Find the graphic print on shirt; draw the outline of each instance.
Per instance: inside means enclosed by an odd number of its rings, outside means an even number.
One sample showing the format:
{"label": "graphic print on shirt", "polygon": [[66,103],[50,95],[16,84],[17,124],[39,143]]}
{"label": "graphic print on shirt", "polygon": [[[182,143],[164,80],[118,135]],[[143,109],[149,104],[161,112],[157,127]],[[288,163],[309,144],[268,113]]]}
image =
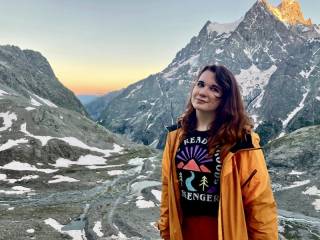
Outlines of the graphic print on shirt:
{"label": "graphic print on shirt", "polygon": [[220,158],[220,148],[217,149],[213,157],[208,155],[207,132],[202,132],[196,131],[195,134],[190,135],[182,142],[177,151],[175,161],[181,196],[182,211],[188,215],[211,215],[215,216],[217,213],[219,200],[221,163]]}
{"label": "graphic print on shirt", "polygon": [[188,191],[192,191],[193,192],[197,191],[191,184],[192,181],[194,180],[195,176],[194,172],[191,171],[191,177],[187,178],[185,182],[186,184],[186,188],[187,186]]}

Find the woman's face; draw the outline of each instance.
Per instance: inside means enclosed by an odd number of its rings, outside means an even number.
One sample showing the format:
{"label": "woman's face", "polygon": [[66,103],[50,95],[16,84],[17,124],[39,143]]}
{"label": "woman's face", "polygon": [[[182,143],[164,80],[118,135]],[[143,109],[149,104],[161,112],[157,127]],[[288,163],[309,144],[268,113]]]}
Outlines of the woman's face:
{"label": "woman's face", "polygon": [[214,73],[208,70],[206,71],[205,71],[201,74],[192,91],[191,97],[191,101],[192,105],[196,110],[197,111],[209,113],[215,113],[215,112],[219,105],[221,101],[222,94],[222,90],[221,88],[216,82]]}

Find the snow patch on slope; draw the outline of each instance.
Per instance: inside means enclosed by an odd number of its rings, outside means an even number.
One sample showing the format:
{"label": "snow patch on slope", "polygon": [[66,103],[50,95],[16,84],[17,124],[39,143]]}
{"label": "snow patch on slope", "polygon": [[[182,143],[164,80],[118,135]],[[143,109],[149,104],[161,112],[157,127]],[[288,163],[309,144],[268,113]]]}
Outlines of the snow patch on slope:
{"label": "snow patch on slope", "polygon": [[83,229],[79,230],[67,230],[69,231],[62,230],[64,226],[64,225],[61,224],[54,219],[53,218],[49,218],[44,221],[47,225],[49,225],[53,228],[59,232],[68,234],[74,240],[85,240],[87,239],[85,233],[85,231]]}
{"label": "snow patch on slope", "polygon": [[15,140],[10,139],[5,143],[1,145],[0,146],[0,152],[3,151],[4,151],[18,145],[22,143],[28,143],[28,140],[24,138]]}
{"label": "snow patch on slope", "polygon": [[13,120],[17,121],[17,115],[15,113],[11,113],[8,111],[6,112],[0,112],[0,118],[3,118],[3,125],[5,126],[1,127],[0,128],[0,132],[9,129],[12,125]]}
{"label": "snow patch on slope", "polygon": [[307,79],[311,73],[315,68],[317,66],[312,66],[309,71],[307,70],[302,70],[299,74],[303,77]]}
{"label": "snow patch on slope", "polygon": [[93,230],[97,235],[98,237],[102,237],[104,235],[102,231],[102,228],[101,221],[96,221],[98,222],[95,222],[93,229]]}
{"label": "snow patch on slope", "polygon": [[[313,186],[306,189],[306,190],[302,192],[304,194],[314,196],[320,197],[320,190],[315,186]],[[315,210],[318,211],[320,211],[320,199],[315,199],[315,201],[311,204],[315,206]]]}
{"label": "snow patch on slope", "polygon": [[229,23],[225,23],[211,22],[211,23],[207,25],[207,32],[210,33],[217,32],[217,35],[219,35],[223,33],[229,33],[234,31],[238,26],[243,19],[244,18],[240,18],[240,19],[234,22]]}
{"label": "snow patch on slope", "polygon": [[7,174],[0,174],[0,180],[8,182],[12,184],[13,183],[19,182],[21,181],[35,179],[39,178],[39,176],[37,175],[27,175],[22,177],[18,179],[8,179],[6,175]]}
{"label": "snow patch on slope", "polygon": [[57,106],[49,100],[41,97],[35,94],[32,94],[39,100],[40,100],[45,104],[50,107],[54,107],[57,108]]}
{"label": "snow patch on slope", "polygon": [[174,80],[173,75],[182,67],[189,64],[191,69],[193,66],[197,66],[199,57],[201,55],[197,54],[192,56],[186,60],[183,61],[175,64],[168,72],[163,73],[163,77],[166,79],[170,80]]}
{"label": "snow patch on slope", "polygon": [[29,164],[30,163],[24,163],[17,161],[13,160],[15,161],[13,161],[9,163],[4,165],[5,166],[0,166],[0,169],[5,169],[19,171],[37,171],[47,173],[52,173],[57,171],[59,170],[47,169],[38,169],[38,168],[34,166]]}
{"label": "snow patch on slope", "polygon": [[80,181],[80,180],[65,176],[61,175],[56,175],[51,178],[56,178],[53,180],[49,180],[48,183],[52,183],[67,182],[76,182]]}
{"label": "snow patch on slope", "polygon": [[33,135],[26,130],[26,123],[25,123],[21,125],[20,131],[24,133],[28,136],[38,139],[42,144],[42,146],[45,146],[49,140],[54,139],[58,139],[63,141],[67,143],[72,146],[81,148],[85,149],[89,149],[91,151],[103,153],[106,156],[104,157],[108,157],[112,154],[110,153],[119,152],[124,149],[120,146],[116,144],[113,144],[114,147],[115,148],[110,150],[106,149],[100,149],[95,147],[91,147],[84,143],[78,139],[74,137],[65,137],[61,138],[49,136],[39,136]]}
{"label": "snow patch on slope", "polygon": [[6,95],[10,95],[5,91],[0,89],[0,96]]}
{"label": "snow patch on slope", "polygon": [[32,105],[37,106],[41,106],[42,104],[30,96],[31,104]]}
{"label": "snow patch on slope", "polygon": [[310,91],[310,89],[303,88],[307,91],[303,94],[303,97],[298,106],[299,107],[296,107],[293,111],[288,114],[286,119],[284,120],[282,120],[283,129],[285,129],[290,121],[304,106],[304,102],[307,96]]}
{"label": "snow patch on slope", "polygon": [[33,191],[32,189],[21,186],[15,186],[11,188],[14,189],[10,191],[6,190],[8,191],[4,190],[0,190],[0,193],[3,193],[7,195],[18,194],[22,194],[27,193]]}
{"label": "snow patch on slope", "polygon": [[135,88],[130,91],[130,93],[124,98],[129,98],[133,96],[135,92],[142,88],[143,85],[142,84],[140,85],[135,86]]}
{"label": "snow patch on slope", "polygon": [[[268,69],[266,70],[262,70],[258,69],[256,65],[252,64],[249,69],[241,69],[241,73],[235,76],[238,82],[241,87],[243,97],[244,96],[248,96],[252,91],[253,90],[257,88],[263,89],[268,83],[271,75],[277,70],[277,66],[273,65]],[[262,93],[260,95],[264,93],[262,91]]]}

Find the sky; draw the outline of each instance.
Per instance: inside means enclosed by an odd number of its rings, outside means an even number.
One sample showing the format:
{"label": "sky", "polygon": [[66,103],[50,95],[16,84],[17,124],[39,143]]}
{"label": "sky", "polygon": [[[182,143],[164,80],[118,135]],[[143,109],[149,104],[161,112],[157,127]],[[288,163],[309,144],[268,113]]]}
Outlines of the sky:
{"label": "sky", "polygon": [[[150,75],[161,71],[172,61],[176,54],[180,50],[189,42],[192,37],[197,35],[201,29],[208,20],[221,23],[233,22],[244,16],[256,0],[161,0],[45,0],[0,0],[0,45],[10,44],[18,46],[22,49],[31,49],[40,52],[49,62],[60,82],[78,95],[101,95],[111,91],[120,89],[145,78]],[[314,23],[320,24],[320,0],[299,0],[305,18],[311,18]],[[282,0],[267,0],[276,7]]]}

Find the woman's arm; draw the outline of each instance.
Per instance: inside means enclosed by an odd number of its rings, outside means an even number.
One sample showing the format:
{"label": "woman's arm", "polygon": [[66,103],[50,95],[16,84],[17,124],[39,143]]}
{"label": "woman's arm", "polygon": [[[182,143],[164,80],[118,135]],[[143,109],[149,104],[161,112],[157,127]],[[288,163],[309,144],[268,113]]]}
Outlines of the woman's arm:
{"label": "woman's arm", "polygon": [[169,160],[170,162],[169,155],[169,132],[166,140],[166,144],[163,152],[162,161],[162,178],[161,176],[162,182],[162,191],[160,207],[160,218],[158,222],[158,229],[160,230],[160,234],[163,239],[170,239],[169,220],[169,207],[168,200],[169,202],[168,195],[168,185],[169,165]]}
{"label": "woman's arm", "polygon": [[261,149],[248,151],[246,154],[247,168],[246,179],[243,179],[242,186],[242,194],[247,226],[248,234],[250,240],[274,240],[278,239],[277,206],[272,192],[269,174],[266,165],[263,153]]}

